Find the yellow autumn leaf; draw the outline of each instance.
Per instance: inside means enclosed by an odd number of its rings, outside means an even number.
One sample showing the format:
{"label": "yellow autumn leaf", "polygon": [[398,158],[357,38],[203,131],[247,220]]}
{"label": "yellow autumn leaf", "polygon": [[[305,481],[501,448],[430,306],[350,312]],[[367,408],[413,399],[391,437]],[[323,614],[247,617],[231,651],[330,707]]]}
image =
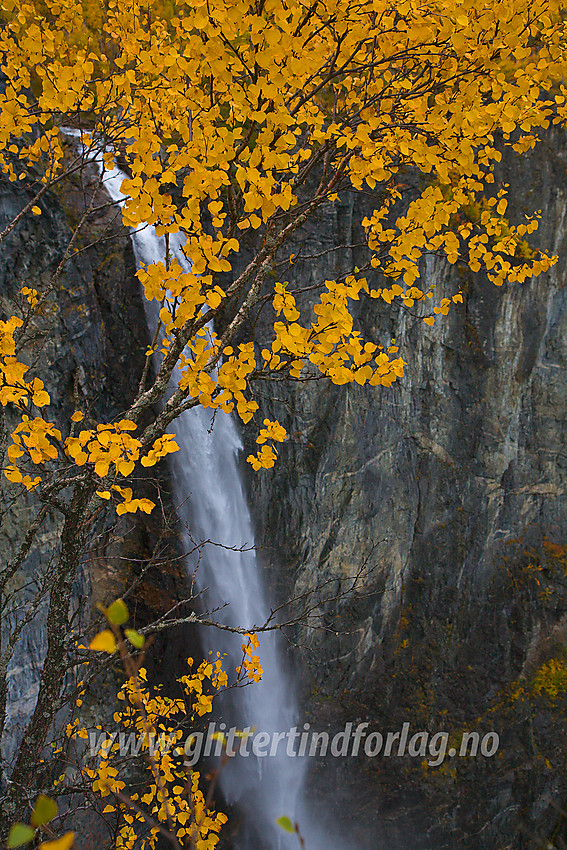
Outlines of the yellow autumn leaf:
{"label": "yellow autumn leaf", "polygon": [[75,834],[71,830],[59,838],[40,844],[40,850],[69,850],[73,846]]}
{"label": "yellow autumn leaf", "polygon": [[36,827],[40,827],[54,819],[58,812],[58,807],[56,802],[52,799],[41,793],[36,800],[30,820],[32,825]]}
{"label": "yellow autumn leaf", "polygon": [[102,651],[112,655],[116,651],[117,647],[116,639],[111,630],[104,630],[94,637],[89,644],[89,649],[96,651]]}

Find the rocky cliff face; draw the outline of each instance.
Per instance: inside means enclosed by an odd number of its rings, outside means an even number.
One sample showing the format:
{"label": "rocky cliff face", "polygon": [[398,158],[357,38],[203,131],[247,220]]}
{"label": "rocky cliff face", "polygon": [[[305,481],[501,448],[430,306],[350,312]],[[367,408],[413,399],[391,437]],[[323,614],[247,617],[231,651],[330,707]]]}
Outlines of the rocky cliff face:
{"label": "rocky cliff face", "polygon": [[[532,678],[561,644],[566,601],[565,543],[567,475],[565,443],[567,334],[566,169],[565,138],[553,135],[538,154],[502,166],[501,178],[510,183],[510,215],[517,219],[536,207],[544,211],[537,241],[561,257],[548,275],[498,289],[480,275],[464,274],[440,260],[427,263],[423,275],[444,296],[462,289],[464,302],[431,329],[403,308],[396,316],[368,299],[359,303],[358,324],[366,338],[379,343],[394,338],[408,364],[404,378],[394,388],[331,387],[321,382],[265,385],[258,394],[262,414],[281,420],[291,435],[273,471],[248,477],[252,504],[268,576],[279,595],[306,593],[327,581],[326,596],[347,595],[319,607],[319,623],[297,630],[294,660],[300,667],[306,718],[317,729],[339,730],[348,721],[369,721],[368,731],[398,730],[408,721],[413,732],[447,730],[456,741],[462,730],[498,731],[501,748],[492,758],[450,759],[432,769],[420,758],[327,759],[312,767],[313,805],[332,800],[348,830],[365,847],[531,847],[523,828],[547,837],[560,818],[552,805],[565,805],[563,699],[543,696]],[[341,246],[359,243],[368,198],[343,194],[340,203],[327,208],[305,238],[303,252],[319,257],[289,268],[291,289],[334,276],[351,258]],[[259,338],[269,338],[270,316],[263,314],[257,325]]]}
{"label": "rocky cliff face", "polygon": [[[43,379],[52,401],[45,414],[65,433],[72,413],[78,406],[99,422],[110,421],[124,411],[137,390],[148,340],[130,238],[115,207],[109,206],[105,192],[98,192],[94,206],[101,207],[75,244],[76,256],[66,263],[40,311],[32,318],[30,340],[22,358],[30,365],[30,373]],[[163,556],[159,568],[147,569],[147,562],[160,535],[162,546],[168,537],[160,526],[160,518],[140,516],[116,523],[114,517],[101,515],[89,550],[77,572],[75,600],[78,616],[74,627],[88,631],[99,600],[107,604],[123,593],[145,565],[131,614],[140,621],[164,609],[184,584],[178,570]],[[8,588],[7,608],[2,623],[2,646],[43,587],[44,595],[37,606],[37,612],[24,629],[9,669],[7,725],[2,744],[4,779],[34,706],[46,644],[45,619],[50,566],[56,562],[61,526],[61,514],[53,509],[40,529],[39,546],[34,546]],[[60,194],[43,196],[40,216],[27,216],[0,245],[0,318],[14,314],[14,304],[22,303],[21,286],[32,286],[44,292],[66,252],[72,231],[84,212],[85,201],[95,186],[96,173],[90,167]],[[1,477],[3,514],[0,532],[0,558],[4,564],[15,555],[39,506],[33,494],[14,500],[15,487]],[[7,181],[0,183],[0,229],[10,222],[32,196]],[[87,702],[88,720],[99,722],[104,712],[112,714],[112,682],[105,683]],[[157,656],[166,652],[166,642],[158,641]],[[138,481],[141,493],[150,484]],[[156,481],[166,472],[156,469]]]}
{"label": "rocky cliff face", "polygon": [[[462,289],[464,302],[431,329],[403,309],[397,314],[373,301],[360,301],[357,321],[366,338],[383,343],[394,337],[408,363],[405,378],[392,388],[331,387],[321,381],[259,387],[260,414],[279,419],[291,434],[273,471],[247,475],[260,552],[275,599],[313,591],[322,599],[315,616],[293,635],[297,647],[290,657],[302,689],[305,718],[315,729],[337,732],[348,722],[367,722],[371,731],[447,731],[458,749],[462,730],[498,731],[501,746],[493,757],[447,758],[438,767],[427,766],[427,756],[311,759],[310,804],[328,817],[332,807],[354,847],[485,848],[532,846],[530,835],[559,835],[562,821],[555,807],[566,803],[563,676],[560,649],[567,634],[566,450],[563,436],[567,407],[564,373],[567,356],[565,141],[556,135],[539,154],[501,168],[510,185],[512,217],[543,209],[538,242],[561,256],[550,274],[518,286],[495,287],[479,275],[466,275],[438,260],[426,265],[424,273],[443,295]],[[95,235],[112,238],[81,254],[66,268],[30,351],[54,401],[53,420],[67,420],[78,398],[88,400],[99,420],[118,414],[135,390],[146,341],[129,237],[107,210]],[[81,208],[80,188],[44,202],[41,217],[24,222],[1,248],[0,303],[4,312],[20,287],[54,272]],[[313,258],[295,263],[284,276],[295,286],[309,287],[364,259],[361,243],[361,222],[373,199],[346,193],[301,235],[302,252]],[[119,529],[92,552],[77,585],[77,597],[110,599],[125,587],[124,558],[135,565],[151,552],[159,531],[152,521],[123,534]],[[10,731],[4,750],[9,757],[33,702],[45,641],[40,615],[29,626],[12,669]],[[36,507],[32,499],[7,513],[0,535],[0,557],[9,557]],[[20,587],[45,568],[57,544],[59,526],[55,514],[45,526],[42,546],[15,582]],[[180,580],[173,569],[165,580],[162,571],[144,578],[142,608],[159,606]],[[0,196],[1,225],[22,207],[22,195],[3,184]],[[254,327],[259,343],[268,338],[273,317],[263,310]],[[249,449],[255,436],[252,428],[243,435]]]}
{"label": "rocky cliff face", "polygon": [[[66,267],[46,305],[34,321],[32,339],[26,353],[27,362],[44,381],[53,401],[49,414],[58,425],[67,421],[78,401],[94,402],[96,413],[102,418],[119,411],[120,392],[131,379],[131,365],[128,361],[129,351],[142,345],[143,325],[127,325],[125,303],[131,303],[134,284],[132,259],[125,241],[117,249],[103,252],[95,250],[82,255]],[[28,216],[0,246],[0,302],[4,318],[12,314],[21,286],[34,286],[42,290],[53,275],[65,251],[71,234],[63,208],[55,196],[49,196],[41,203],[42,216]],[[34,704],[44,650],[43,616],[40,612],[26,629],[17,649],[9,676],[9,695],[8,736],[4,743],[4,756],[9,760]],[[17,607],[21,612],[24,600],[30,601],[38,590],[32,583],[46,571],[56,551],[61,527],[60,515],[53,511],[41,530],[40,546],[34,549],[14,581],[11,590],[27,585],[29,589],[18,592]],[[12,558],[38,506],[32,496],[12,504],[13,487],[2,478],[3,502],[10,506],[4,515],[0,537],[0,552],[4,563]],[[0,187],[0,215],[2,228],[10,222],[31,196],[5,181]],[[18,617],[18,610],[4,620],[5,638]],[[85,596],[88,592],[84,576],[77,591]]]}

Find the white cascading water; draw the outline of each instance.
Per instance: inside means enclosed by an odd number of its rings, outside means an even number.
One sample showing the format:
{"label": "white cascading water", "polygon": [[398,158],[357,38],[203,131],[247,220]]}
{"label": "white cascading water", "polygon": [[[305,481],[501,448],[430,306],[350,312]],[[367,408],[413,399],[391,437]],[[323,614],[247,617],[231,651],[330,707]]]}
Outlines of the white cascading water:
{"label": "white cascading water", "polygon": [[[171,456],[176,501],[188,552],[198,541],[209,541],[199,555],[196,583],[205,611],[221,607],[213,618],[224,624],[251,629],[265,623],[269,613],[260,567],[253,548],[254,538],[250,516],[238,469],[238,455],[242,445],[233,420],[219,409],[213,419],[210,411],[198,407],[182,414],[172,425],[180,451]],[[241,812],[241,826],[235,844],[241,850],[298,850],[297,837],[285,833],[274,821],[283,815],[298,820],[309,850],[321,850],[331,845],[300,804],[306,769],[305,759],[285,756],[285,741],[278,746],[276,755],[262,758],[237,756],[230,759],[221,772],[219,781],[225,798]],[[276,631],[260,633],[260,658],[264,672],[260,683],[232,690],[223,695],[222,716],[218,720],[242,730],[251,727],[267,733],[286,732],[297,723],[298,708],[292,683],[284,670]],[[210,628],[202,636],[205,652],[210,648],[226,654],[224,669],[230,674],[242,660],[241,635]],[[153,227],[147,226],[131,234],[137,263],[147,265],[165,259],[165,240],[157,237]],[[104,173],[104,184],[113,201],[124,201],[119,188],[127,175],[116,169]],[[190,266],[182,250],[181,237],[171,236],[169,249],[184,269],[189,271]],[[157,317],[156,303],[144,300],[151,334]],[[197,566],[195,562],[186,564],[191,576]],[[174,388],[180,375],[176,372],[173,377]]]}

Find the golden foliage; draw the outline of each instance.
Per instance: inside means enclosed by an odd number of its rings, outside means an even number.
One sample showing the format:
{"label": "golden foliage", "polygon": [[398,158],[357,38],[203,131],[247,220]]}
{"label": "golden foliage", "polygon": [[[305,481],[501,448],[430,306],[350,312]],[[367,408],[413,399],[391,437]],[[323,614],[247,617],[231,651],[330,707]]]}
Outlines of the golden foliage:
{"label": "golden foliage", "polygon": [[[73,0],[4,0],[0,49],[7,86],[0,96],[0,168],[12,182],[24,180],[39,166],[44,187],[66,175],[61,124],[81,127],[87,151],[102,154],[106,170],[114,166],[114,150],[119,149],[130,170],[122,185],[125,225],[154,224],[157,234],[184,234],[188,271],[171,255],[138,271],[147,299],[159,301],[164,334],[158,354],[163,364],[172,355],[179,365],[178,400],[193,399],[205,407],[236,412],[247,423],[258,408],[248,389],[253,377],[286,376],[297,381],[318,374],[337,384],[391,385],[403,375],[404,361],[396,349],[364,340],[354,324],[352,302],[366,296],[414,309],[429,326],[461,300],[460,292],[434,305],[432,292],[420,282],[423,257],[433,253],[483,272],[495,283],[518,282],[549,269],[555,258],[527,249],[524,237],[537,228],[537,214],[514,226],[505,219],[507,187],[491,192],[500,136],[519,153],[535,145],[538,130],[567,119],[565,27],[558,0],[535,4],[529,0],[427,2],[378,0],[316,2],[307,8],[296,0],[164,2]],[[50,400],[39,377],[26,382],[27,366],[17,359],[15,336],[23,321],[15,316],[0,324],[0,402],[16,404],[28,417],[14,433],[8,477],[32,490],[43,478],[30,468],[66,457],[79,466],[90,464],[98,477],[130,475],[138,461],[147,467],[178,447],[171,437],[161,436],[145,455],[128,419],[71,434],[62,445],[52,425],[34,414]],[[376,209],[362,221],[370,253],[369,270],[378,270],[384,283],[374,290],[359,269],[341,279],[321,281],[315,303],[302,311],[285,281],[267,283],[266,272],[281,246],[321,204],[333,202],[344,187],[375,192]],[[251,340],[234,345],[232,338],[260,297],[261,286],[267,287],[275,317],[272,344],[259,353]],[[258,229],[263,237],[252,267],[226,290],[216,276],[231,271],[243,232]],[[242,303],[229,330],[219,339],[207,324],[224,305]],[[256,469],[274,465],[277,439],[271,434],[249,460]],[[424,175],[422,191],[406,199],[400,176],[411,169]],[[148,508],[115,485],[121,512]],[[305,197],[304,180],[314,168],[322,177],[317,191]],[[31,311],[42,299],[35,287],[21,289]]]}

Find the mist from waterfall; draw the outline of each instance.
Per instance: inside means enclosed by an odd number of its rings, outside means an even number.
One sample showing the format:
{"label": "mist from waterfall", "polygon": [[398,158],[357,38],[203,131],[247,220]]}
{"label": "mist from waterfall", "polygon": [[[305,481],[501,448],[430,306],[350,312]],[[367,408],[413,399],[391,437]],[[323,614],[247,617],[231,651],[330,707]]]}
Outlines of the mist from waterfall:
{"label": "mist from waterfall", "polygon": [[[196,585],[205,610],[216,610],[212,618],[223,624],[247,628],[251,631],[265,623],[270,611],[260,567],[254,549],[254,534],[238,467],[238,457],[242,444],[232,418],[219,409],[214,415],[200,406],[183,413],[171,426],[180,450],[170,457],[175,500],[187,552],[203,541],[210,541],[200,550],[198,560],[187,557],[188,575],[196,571]],[[220,773],[219,782],[226,800],[241,813],[241,826],[236,841],[237,850],[298,850],[297,836],[285,833],[275,822],[282,814],[298,821],[309,850],[321,850],[330,846],[328,833],[313,822],[301,804],[307,759],[287,756],[281,746],[276,754],[261,758],[238,755],[230,759]],[[298,723],[298,707],[293,683],[285,670],[277,631],[260,633],[260,659],[264,671],[261,682],[234,689],[220,695],[215,703],[221,714],[217,719],[242,730],[251,727],[269,734],[288,731]],[[218,629],[204,628],[201,633],[205,654],[210,649],[226,655],[222,666],[232,677],[236,666],[242,663],[242,636]],[[137,264],[147,264],[165,260],[165,239],[156,237],[154,227],[146,226],[131,233]],[[119,202],[125,200],[119,189],[126,175],[115,169],[104,173],[104,184],[111,198]],[[187,272],[191,267],[182,250],[182,237],[173,234],[168,248]],[[155,331],[158,309],[157,302],[144,301],[150,333]],[[173,389],[181,375],[176,371],[173,376]]]}

